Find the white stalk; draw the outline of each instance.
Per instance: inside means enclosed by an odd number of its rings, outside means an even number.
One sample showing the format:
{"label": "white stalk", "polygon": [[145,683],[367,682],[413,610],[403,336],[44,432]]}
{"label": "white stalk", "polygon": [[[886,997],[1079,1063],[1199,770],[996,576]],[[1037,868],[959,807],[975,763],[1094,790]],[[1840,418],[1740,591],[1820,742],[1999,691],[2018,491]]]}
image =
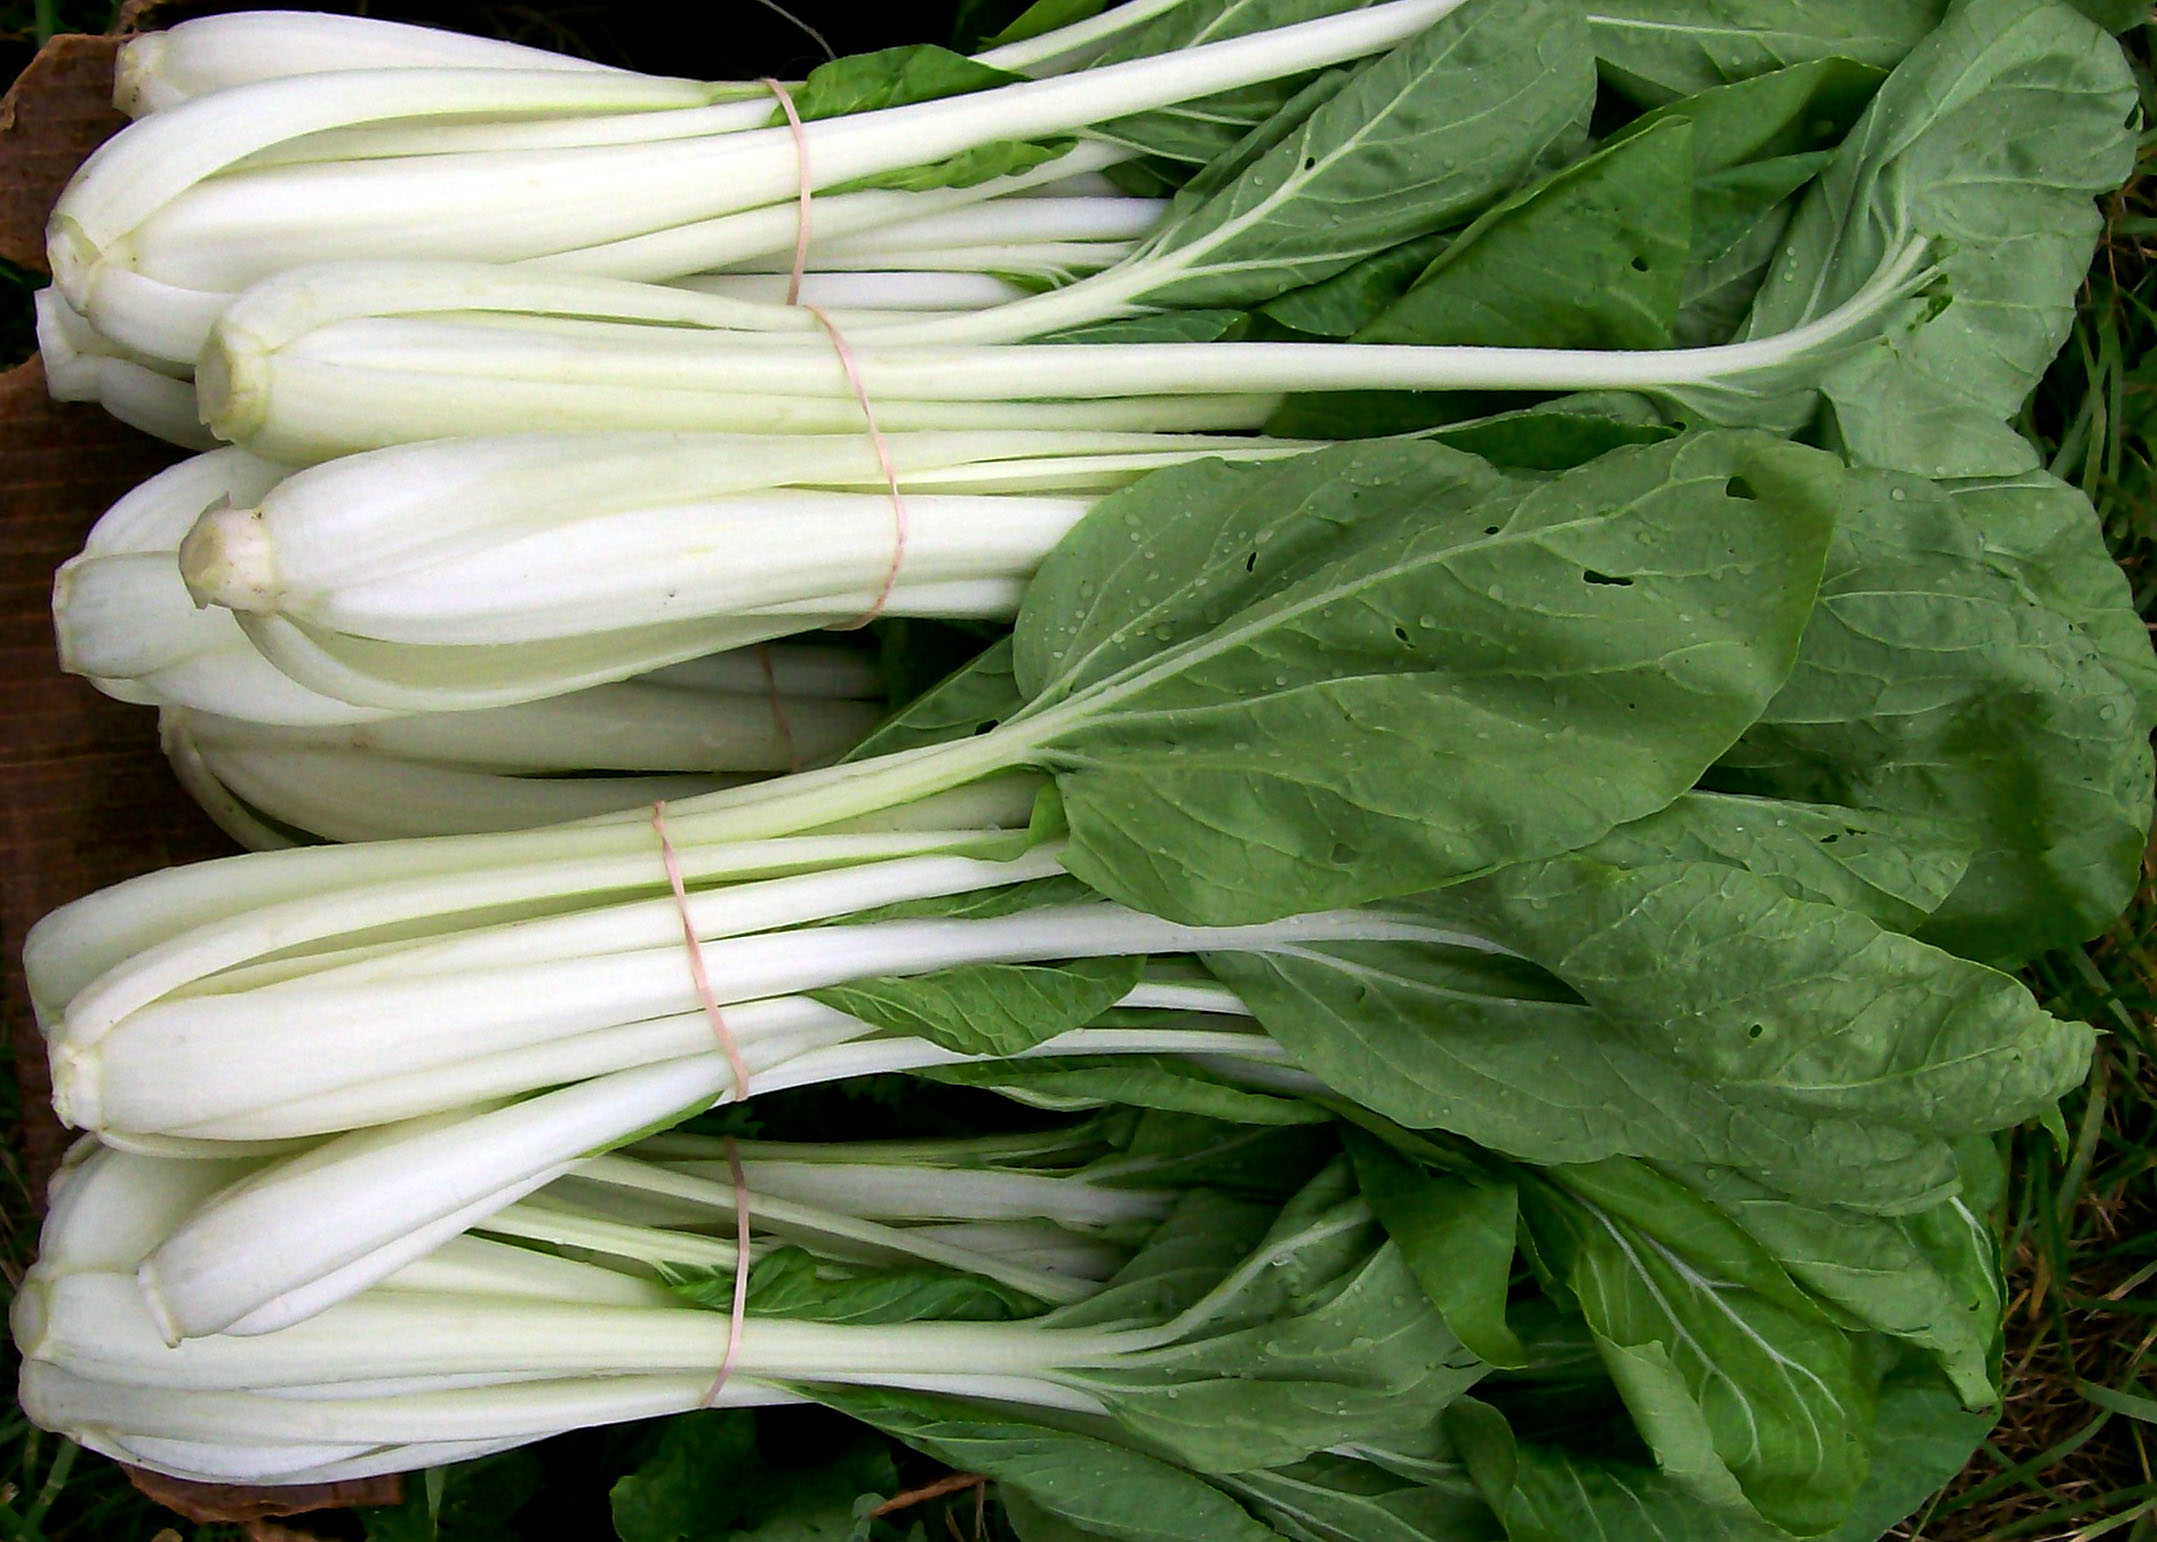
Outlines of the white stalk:
{"label": "white stalk", "polygon": [[521,531],[500,531],[458,550],[441,541],[417,561],[352,573],[348,555],[282,537],[255,511],[212,511],[198,524],[179,554],[182,574],[195,598],[245,613],[276,614],[312,632],[427,646],[496,646],[716,619],[797,614],[847,620],[867,613],[889,582],[886,614],[938,614],[917,594],[946,586],[998,582],[1015,590],[1091,507],[1091,500],[1054,496],[909,494],[902,533],[889,494],[786,491],[635,510]]}
{"label": "white stalk", "polygon": [[[141,1286],[166,1339],[216,1333],[271,1332],[309,1318],[397,1271],[458,1233],[570,1171],[578,1161],[731,1097],[731,1076],[715,1046],[698,1057],[621,1071],[489,1110],[463,1111],[345,1135],[269,1170],[196,1210],[140,1267]],[[884,1071],[963,1063],[971,1058],[903,1038],[839,1045],[821,1055],[802,1055],[754,1082],[763,1091]],[[1219,1052],[1237,1042],[1252,1047],[1262,1065],[1282,1052],[1262,1035],[1134,1030],[1079,1030],[1037,1047],[1022,1058],[1105,1053],[1176,1053],[1198,1044]]]}
{"label": "white stalk", "polygon": [[[963,311],[1001,304],[1021,297],[1027,291],[993,274],[880,268],[858,272],[815,271],[804,274],[798,296],[800,303],[826,309],[844,327],[853,311],[902,312],[912,314]],[[673,286],[753,304],[782,305],[788,301],[789,278],[775,270],[698,274],[673,281]]]}
{"label": "white stalk", "polygon": [[[783,201],[609,241],[531,257],[524,264],[536,269],[630,280],[660,280],[780,255],[790,268],[799,232],[799,201]],[[861,233],[928,219],[988,202],[1072,192],[1093,197],[1121,196],[1097,186],[1102,171],[1130,158],[1129,152],[1102,144],[1082,143],[1062,157],[1030,170],[967,187],[907,191],[868,189],[822,195],[813,200],[810,252],[813,267],[819,250]]]}
{"label": "white stalk", "polygon": [[426,67],[605,72],[606,66],[536,48],[438,29],[371,19],[292,11],[261,11],[198,18],[132,38],[120,49],[115,68],[114,105],[132,118],[167,109],[194,98],[264,80],[345,70]]}
{"label": "white stalk", "polygon": [[1064,134],[1092,123],[1374,53],[1428,26],[1460,0],[1391,0],[1387,4],[1074,74],[807,124],[801,147],[787,128],[715,133],[709,137],[536,153],[490,152],[339,166],[303,165],[215,175],[271,145],[331,128],[431,115],[699,110],[726,89],[591,72],[410,68],[295,77],[233,88],[151,115],[99,150],[63,196],[53,221],[53,271],[71,303],[110,334],[140,345],[121,318],[101,314],[96,290],[103,271],[124,266],[207,293],[233,290],[280,268],[363,250],[385,256],[442,255],[501,262],[600,243],[788,199],[804,181],[815,190],[950,156],[982,141]]}
{"label": "white stalk", "polygon": [[[206,1134],[217,1116],[397,1073],[452,1066],[614,1028],[668,1019],[685,1028],[699,1009],[679,941],[675,945],[399,982],[293,980],[237,994],[175,998],[144,1008],[97,1040],[55,1039],[51,1048],[57,1108],[79,1127],[142,1133]],[[701,945],[714,994],[723,1007],[766,1002],[877,975],[909,975],[968,964],[1196,951],[1266,951],[1303,938],[1342,936],[1454,942],[1454,936],[1372,915],[1313,916],[1254,928],[1183,928],[1105,906],[1053,908],[995,920],[875,922],[707,941]],[[745,1008],[727,1026],[746,1042],[764,1019]],[[244,1062],[252,1068],[248,1087],[232,1089],[224,1068]]]}
{"label": "white stalk", "polygon": [[[745,391],[769,393],[758,400],[804,405],[821,398],[834,421],[854,401],[857,377],[883,421],[915,422],[914,414],[982,412],[989,424],[1023,409],[1088,411],[1185,397],[1218,405],[1224,420],[1263,411],[1281,392],[1364,390],[1657,390],[1737,393],[1812,359],[1824,363],[1877,337],[1929,270],[1925,242],[1899,249],[1845,305],[1785,334],[1715,347],[1638,351],[1288,343],[1011,345],[964,348],[880,346],[874,334],[853,340],[851,375],[825,339],[732,331],[715,298],[573,280],[542,282],[452,266],[333,266],[281,278],[256,290],[221,323],[198,380],[205,411],[223,434],[286,454],[314,454],[324,445],[424,436],[419,423],[458,413],[460,427],[485,428],[510,411],[570,412],[589,422],[619,412],[625,425],[700,408],[707,422],[742,411]],[[574,352],[556,334],[524,334],[410,313],[446,306],[548,310],[594,318]],[[700,318],[684,300],[712,305]]]}
{"label": "white stalk", "polygon": [[[426,937],[473,923],[574,908],[583,895],[665,894],[665,875],[655,867],[658,847],[647,816],[629,812],[550,830],[247,856],[154,872],[92,894],[52,912],[24,940],[25,971],[45,1029],[58,1033],[63,1010],[74,1032],[98,1033],[134,1007],[217,972],[275,953],[334,945],[354,936]],[[669,810],[669,826],[687,882],[700,885],[934,851],[1009,853],[1010,827],[1024,828],[1038,784],[1022,779],[956,794],[891,816],[885,832],[811,835],[761,843],[704,840],[708,803],[739,794],[720,794]]]}

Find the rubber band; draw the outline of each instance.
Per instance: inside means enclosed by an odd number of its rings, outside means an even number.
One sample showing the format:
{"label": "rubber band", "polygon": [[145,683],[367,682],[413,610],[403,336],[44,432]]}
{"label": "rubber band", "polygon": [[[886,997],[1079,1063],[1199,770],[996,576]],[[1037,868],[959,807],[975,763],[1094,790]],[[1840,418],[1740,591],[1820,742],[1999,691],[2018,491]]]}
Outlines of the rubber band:
{"label": "rubber band", "polygon": [[787,120],[795,142],[798,166],[798,203],[797,236],[786,301],[787,306],[797,306],[806,268],[811,227],[812,203],[809,150],[803,123],[788,88],[777,78],[763,77],[760,82],[774,94]]}
{"label": "rubber band", "polygon": [[776,675],[775,667],[767,645],[759,642],[754,650],[766,683],[770,709],[779,735],[789,771],[798,773],[802,768],[802,762]]}
{"label": "rubber band", "polygon": [[903,559],[908,532],[908,516],[888,444],[878,427],[866,388],[849,347],[839,329],[819,306],[801,306],[800,297],[808,256],[812,214],[812,200],[809,149],[804,126],[788,87],[776,78],[764,77],[759,81],[775,95],[793,133],[798,161],[798,211],[796,244],[785,304],[807,310],[827,331],[859,403],[892,497],[896,530],[891,562],[875,600],[862,616],[833,630],[854,630],[867,626],[881,614],[893,591]]}
{"label": "rubber band", "polygon": [[867,429],[890,491],[895,525],[891,559],[880,588],[868,609],[858,618],[833,630],[855,630],[866,626],[880,616],[892,595],[904,560],[909,530],[908,514],[889,444],[876,422],[872,404],[858,366],[843,333],[822,309],[812,305],[801,307],[820,322],[828,334],[863,413]]}
{"label": "rubber band", "polygon": [[734,1076],[736,1102],[746,1099],[749,1089],[749,1072],[739,1048],[726,1023],[709,980],[702,949],[696,937],[689,911],[681,864],[667,831],[665,820],[666,803],[662,800],[654,804],[651,822],[660,842],[662,858],[680,919],[694,985],[701,1004]]}
{"label": "rubber band", "polygon": [[737,1261],[729,1320],[727,1346],[718,1373],[702,1405],[708,1409],[716,1405],[733,1370],[744,1330],[750,1269],[750,1199],[744,1171],[734,1137],[726,1136],[723,1144],[735,1193]]}

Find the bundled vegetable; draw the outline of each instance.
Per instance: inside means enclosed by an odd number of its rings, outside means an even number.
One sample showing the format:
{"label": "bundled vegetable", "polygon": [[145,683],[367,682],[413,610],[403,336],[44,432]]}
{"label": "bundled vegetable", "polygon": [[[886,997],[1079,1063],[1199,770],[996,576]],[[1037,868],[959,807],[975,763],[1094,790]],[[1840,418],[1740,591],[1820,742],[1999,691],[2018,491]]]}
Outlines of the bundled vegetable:
{"label": "bundled vegetable", "polygon": [[[930,49],[842,62],[804,86],[791,105],[807,123],[797,144],[764,85],[664,80],[615,72],[439,64],[305,74],[240,82],[149,114],[91,158],[54,213],[51,242],[56,282],[71,309],[116,343],[172,365],[190,365],[215,315],[247,283],[294,264],[352,253],[544,261],[563,270],[658,280],[794,247],[798,191],[875,194],[856,221],[821,212],[825,235],[848,233],[1104,167],[1157,148],[1173,155],[1197,133],[1203,162],[1290,96],[1310,72],[1367,56],[1423,33],[1462,0],[1391,0],[1363,9],[1313,5],[1286,26],[1231,12],[1210,40],[1186,46],[1177,19],[1148,20],[1160,7],[1129,7],[971,62]],[[887,186],[941,190],[935,205],[874,192]],[[1225,114],[1208,111],[1211,101],[1237,92]],[[1086,62],[1056,73],[1075,48]]]}
{"label": "bundled vegetable", "polygon": [[[2063,334],[2104,194],[2127,172],[2135,90],[2114,43],[2063,0],[1910,0],[1846,17],[1639,0],[1039,6],[974,57],[919,47],[837,61],[795,86],[663,80],[347,18],[212,18],[130,47],[119,95],[137,122],[89,161],[57,211],[43,320],[54,383],[184,443],[231,438],[116,505],[55,587],[63,660],[113,694],[159,706],[182,778],[247,841],[451,831],[444,838],[268,852],[136,879],[47,916],[24,952],[62,1116],[88,1131],[14,1315],[31,1415],[134,1462],[221,1481],[314,1481],[480,1456],[571,1427],[678,1412],[653,1460],[721,1472],[764,1406],[812,1401],[995,1486],[1021,1540],[1876,1536],[1948,1477],[1999,1401],[1998,1134],[2055,1111],[2088,1066],[2091,1030],[2049,1015],[2008,970],[2107,925],[2137,882],[2151,816],[2157,660],[2085,502],[2009,426]],[[892,1105],[1088,1113],[1046,1132],[845,1146],[866,1075]],[[934,684],[846,644],[765,641],[889,615],[979,626],[979,656]]]}
{"label": "bundled vegetable", "polygon": [[[1057,1311],[992,1278],[861,1266],[860,1256],[906,1250],[907,1229],[831,1219],[874,1240],[839,1238],[835,1279],[811,1252],[765,1245],[738,1330],[713,1305],[703,1271],[666,1270],[680,1290],[663,1290],[649,1269],[572,1261],[528,1244],[551,1230],[604,1260],[651,1248],[668,1264],[732,1251],[694,1233],[623,1222],[582,1224],[575,1197],[500,1223],[520,1244],[465,1236],[312,1322],[253,1339],[205,1339],[166,1349],[132,1289],[129,1263],[233,1164],[175,1162],[97,1148],[71,1173],[49,1226],[40,1265],[15,1304],[15,1331],[26,1352],[25,1395],[38,1415],[122,1456],[223,1481],[321,1481],[479,1453],[565,1427],[724,1404],[788,1401],[859,1386],[917,1389],[1065,1418],[1210,1472],[1272,1466],[1407,1424],[1427,1423],[1485,1370],[1453,1337],[1359,1197],[1346,1163],[1336,1159],[1271,1203],[1195,1190],[1162,1198],[1099,1192],[1093,1207],[1131,1222],[1160,1217],[1144,1245],[1103,1283],[1046,1276]],[[608,1157],[571,1184],[569,1194],[698,1195],[709,1210],[743,1203],[734,1189]],[[784,1234],[816,1229],[818,1217],[749,1189],[750,1213],[773,1212]],[[1041,1206],[1065,1207],[1095,1193],[1077,1179],[1034,1179]],[[935,1190],[970,1186],[932,1172],[920,1215],[939,1214]],[[996,1274],[1043,1277],[990,1259]]]}

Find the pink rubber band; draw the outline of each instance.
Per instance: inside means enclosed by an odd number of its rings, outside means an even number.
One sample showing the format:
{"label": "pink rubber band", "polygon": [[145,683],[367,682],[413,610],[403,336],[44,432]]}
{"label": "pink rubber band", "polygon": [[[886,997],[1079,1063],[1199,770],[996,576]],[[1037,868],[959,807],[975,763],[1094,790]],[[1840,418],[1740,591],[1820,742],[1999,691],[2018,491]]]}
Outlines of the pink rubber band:
{"label": "pink rubber band", "polygon": [[789,124],[796,146],[798,166],[798,208],[797,237],[786,302],[790,307],[798,303],[807,261],[810,238],[812,201],[808,144],[802,120],[787,86],[776,78],[764,77],[761,81],[775,96]]}
{"label": "pink rubber band", "polygon": [[724,1137],[724,1147],[735,1192],[737,1259],[726,1350],[718,1373],[704,1400],[704,1408],[715,1406],[734,1368],[745,1324],[746,1302],[750,1270],[750,1207],[745,1175],[734,1137]]}
{"label": "pink rubber band", "polygon": [[755,653],[766,683],[770,708],[790,772],[799,772],[803,767],[768,647],[760,643],[755,645]]}
{"label": "pink rubber band", "polygon": [[892,595],[905,556],[909,525],[907,510],[888,442],[878,426],[867,390],[851,350],[842,332],[819,307],[803,306],[825,328],[854,391],[891,495],[895,527],[891,559],[879,591],[870,606],[860,617],[833,630],[855,630],[866,626],[879,617]]}
{"label": "pink rubber band", "polygon": [[708,978],[702,949],[696,937],[689,911],[681,864],[666,829],[665,801],[655,802],[651,821],[660,841],[662,858],[679,914],[695,990],[734,1075],[736,1102],[746,1099],[749,1089],[749,1070],[726,1023]]}

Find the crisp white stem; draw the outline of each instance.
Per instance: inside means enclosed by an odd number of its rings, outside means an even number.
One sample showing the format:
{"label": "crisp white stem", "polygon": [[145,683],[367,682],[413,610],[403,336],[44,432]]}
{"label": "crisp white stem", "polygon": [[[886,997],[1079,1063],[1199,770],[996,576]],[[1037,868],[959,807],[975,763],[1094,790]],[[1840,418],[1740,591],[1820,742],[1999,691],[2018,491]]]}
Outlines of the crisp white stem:
{"label": "crisp white stem", "polygon": [[262,11],[199,18],[130,39],[119,52],[115,68],[114,104],[132,118],[167,109],[193,98],[263,80],[342,70],[429,67],[601,72],[607,67],[545,50],[438,29],[370,19],[292,11]]}

